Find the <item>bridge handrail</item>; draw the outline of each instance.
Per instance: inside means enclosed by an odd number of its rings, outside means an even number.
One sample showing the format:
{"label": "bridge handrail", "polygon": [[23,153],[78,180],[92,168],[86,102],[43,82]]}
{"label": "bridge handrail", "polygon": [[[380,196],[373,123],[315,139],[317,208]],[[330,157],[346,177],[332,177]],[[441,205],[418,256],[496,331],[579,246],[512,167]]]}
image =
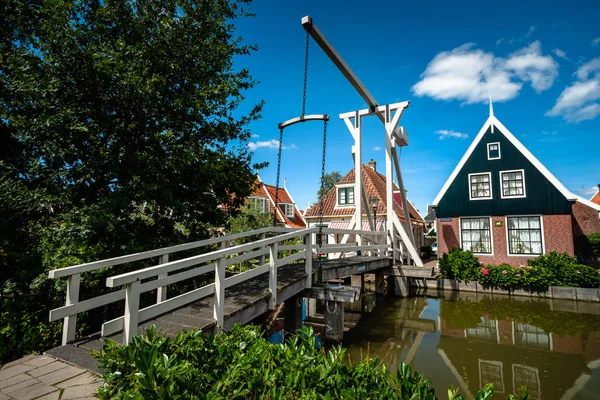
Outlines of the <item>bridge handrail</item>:
{"label": "bridge handrail", "polygon": [[128,284],[136,281],[176,271],[183,268],[205,262],[211,261],[216,259],[245,251],[249,251],[258,247],[263,247],[286,240],[312,233],[317,232],[319,228],[313,227],[283,234],[270,238],[262,239],[249,243],[238,245],[232,247],[221,249],[204,254],[162,264],[159,265],[125,273],[107,278],[106,283],[106,287],[115,287]]}
{"label": "bridge handrail", "polygon": [[182,251],[238,239],[251,236],[269,233],[277,233],[295,231],[299,230],[295,228],[273,227],[268,227],[251,231],[234,234],[182,244],[121,256],[106,259],[52,270],[48,274],[49,278],[58,278],[90,271],[109,266],[114,266],[155,257],[167,254],[171,254]]}

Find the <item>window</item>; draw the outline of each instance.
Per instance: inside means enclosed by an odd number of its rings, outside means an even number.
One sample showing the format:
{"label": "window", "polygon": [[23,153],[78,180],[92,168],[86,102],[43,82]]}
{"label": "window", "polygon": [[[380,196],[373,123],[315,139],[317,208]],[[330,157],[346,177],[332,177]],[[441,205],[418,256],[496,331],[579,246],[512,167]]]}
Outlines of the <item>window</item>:
{"label": "window", "polygon": [[249,206],[255,208],[260,212],[265,214],[269,213],[269,201],[267,198],[259,197],[250,197],[248,200]]}
{"label": "window", "polygon": [[354,188],[352,187],[346,187],[344,188],[338,188],[338,204],[341,205],[354,204]]}
{"label": "window", "polygon": [[488,383],[493,383],[494,385],[495,392],[500,393],[504,393],[503,367],[503,363],[498,361],[484,360],[479,359],[479,371],[480,387]]}
{"label": "window", "polygon": [[514,332],[515,344],[527,347],[539,348],[547,350],[551,350],[550,339],[550,335],[538,327],[522,323],[514,322]]}
{"label": "window", "polygon": [[525,189],[524,174],[524,170],[515,170],[513,171],[501,171],[500,175],[502,187],[501,196],[503,198],[521,198],[526,197]]}
{"label": "window", "polygon": [[498,142],[494,143],[488,143],[487,147],[488,155],[488,160],[494,160],[499,159],[501,158],[500,153],[500,144],[501,143]]}
{"label": "window", "polygon": [[509,254],[527,254],[538,255],[543,254],[541,217],[537,216],[529,216],[525,217],[507,217],[507,231],[509,246]]}
{"label": "window", "polygon": [[469,250],[475,253],[488,254],[492,254],[491,225],[490,218],[461,218],[461,246],[463,250]]}
{"label": "window", "polygon": [[466,336],[479,339],[486,341],[497,343],[498,339],[498,335],[497,322],[484,316],[480,317],[480,321],[475,328],[466,328]]}
{"label": "window", "polygon": [[479,174],[469,174],[470,194],[470,200],[492,199],[491,182],[491,173],[481,173]]}
{"label": "window", "polygon": [[286,217],[294,217],[294,206],[293,204],[285,203],[280,203],[280,204],[282,211],[284,211]]}
{"label": "window", "polygon": [[516,394],[521,386],[526,386],[532,400],[539,399],[541,398],[541,387],[539,379],[539,372],[537,368],[530,367],[518,364],[513,364],[513,389]]}

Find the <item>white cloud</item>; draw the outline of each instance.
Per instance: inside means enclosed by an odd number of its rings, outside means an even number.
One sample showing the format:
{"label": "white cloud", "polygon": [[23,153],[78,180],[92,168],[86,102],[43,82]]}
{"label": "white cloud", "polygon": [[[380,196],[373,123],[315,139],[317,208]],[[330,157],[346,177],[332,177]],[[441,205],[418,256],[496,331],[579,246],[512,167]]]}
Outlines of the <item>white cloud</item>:
{"label": "white cloud", "polygon": [[560,95],[552,109],[546,112],[546,116],[562,116],[567,122],[579,122],[593,119],[600,114],[600,82],[600,57],[597,57],[582,65],[578,69],[574,74],[575,80],[570,86],[566,87]]}
{"label": "white cloud", "polygon": [[501,38],[496,41],[496,46],[499,46],[504,40],[504,38]]}
{"label": "white cloud", "polygon": [[557,75],[558,66],[552,57],[542,55],[540,42],[537,41],[511,54],[506,58],[497,57],[492,53],[477,49],[473,43],[468,43],[452,50],[442,52],[435,56],[421,75],[421,80],[412,87],[413,93],[418,96],[428,96],[438,100],[460,100],[468,104],[487,102],[490,95],[497,102],[506,101],[516,97],[525,82],[530,82],[533,88],[538,92],[546,90],[552,86]]}
{"label": "white cloud", "polygon": [[[268,141],[264,141],[250,142],[247,145],[248,149],[252,151],[256,151],[256,150],[261,148],[274,149],[278,149],[279,147],[279,141],[274,139]],[[283,144],[282,149],[286,150],[291,149],[295,149],[298,147],[294,144],[288,145],[290,146],[284,145]]]}
{"label": "white cloud", "polygon": [[379,146],[375,146],[374,148],[373,146],[373,151],[380,151],[381,149],[381,147]]}
{"label": "white cloud", "polygon": [[566,54],[566,52],[558,48],[552,50],[555,55],[560,58],[567,59]]}
{"label": "white cloud", "polygon": [[535,31],[536,30],[536,26],[535,25],[531,25],[529,28],[527,33],[526,33],[522,36],[515,39],[510,39],[509,38],[508,43],[511,44],[518,42],[522,42],[530,38]]}
{"label": "white cloud", "polygon": [[251,138],[258,138],[261,136],[257,134],[253,134],[252,133]]}
{"label": "white cloud", "polygon": [[439,135],[439,139],[442,140],[446,138],[452,137],[455,138],[464,139],[468,138],[468,134],[454,131],[455,130],[438,130],[434,132]]}
{"label": "white cloud", "polygon": [[587,196],[591,196],[595,195],[598,191],[598,187],[596,186],[595,186],[591,188],[585,188],[583,187],[575,192],[579,193],[580,195]]}
{"label": "white cloud", "polygon": [[600,37],[596,37],[596,38],[592,40],[592,45],[595,46],[599,44],[600,44]]}

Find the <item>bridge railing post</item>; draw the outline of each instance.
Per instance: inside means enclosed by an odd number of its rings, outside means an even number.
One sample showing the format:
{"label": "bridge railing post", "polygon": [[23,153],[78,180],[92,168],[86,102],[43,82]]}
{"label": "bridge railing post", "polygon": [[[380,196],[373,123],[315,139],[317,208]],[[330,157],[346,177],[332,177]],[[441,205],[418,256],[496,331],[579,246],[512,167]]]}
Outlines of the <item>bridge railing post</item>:
{"label": "bridge railing post", "polygon": [[140,285],[141,287],[140,279],[126,285],[125,303],[124,326],[122,341],[123,345],[128,345],[137,333],[139,318]]}
{"label": "bridge railing post", "polygon": [[[68,276],[66,296],[66,306],[74,304],[78,302],[80,283],[80,274],[75,274]],[[77,314],[64,317],[63,328],[62,345],[66,345],[67,343],[75,340],[77,318]]]}
{"label": "bridge railing post", "polygon": [[[260,256],[259,261],[259,265],[264,265],[266,261],[266,254],[264,254]],[[262,240],[266,238],[266,233],[262,233],[261,235],[260,233],[260,239]]]}
{"label": "bridge railing post", "polygon": [[305,236],[306,243],[305,256],[305,269],[306,277],[305,284],[306,288],[312,288],[312,233],[310,233]]}
{"label": "bridge railing post", "polygon": [[[162,286],[157,289],[157,303],[161,303],[167,299],[167,286]],[[159,264],[164,264],[169,262],[169,254],[164,254],[159,257]],[[158,276],[159,280],[168,278],[168,274],[162,274]]]}
{"label": "bridge railing post", "polygon": [[214,318],[216,322],[218,332],[221,333],[224,327],[224,313],[225,291],[225,271],[226,257],[221,257],[223,258],[219,258],[215,264],[215,277],[214,300]]}
{"label": "bridge railing post", "polygon": [[278,241],[269,246],[269,288],[271,295],[269,306],[269,310],[274,310],[277,303],[277,285],[278,249]]}

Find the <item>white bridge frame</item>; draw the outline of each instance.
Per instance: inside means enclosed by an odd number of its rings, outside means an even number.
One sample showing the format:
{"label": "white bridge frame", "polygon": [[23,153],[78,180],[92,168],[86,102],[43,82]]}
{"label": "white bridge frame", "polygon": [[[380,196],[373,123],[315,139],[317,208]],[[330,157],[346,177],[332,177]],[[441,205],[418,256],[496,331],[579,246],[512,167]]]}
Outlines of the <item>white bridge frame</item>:
{"label": "white bridge frame", "polygon": [[[139,323],[169,312],[207,296],[214,295],[213,317],[219,330],[224,328],[224,311],[225,289],[268,272],[271,297],[268,308],[274,309],[277,302],[277,268],[296,261],[304,260],[306,288],[312,288],[313,264],[317,249],[321,253],[333,253],[353,251],[388,257],[382,254],[390,250],[390,245],[382,244],[384,233],[323,228],[323,234],[359,235],[366,244],[361,247],[355,243],[343,245],[337,244],[323,246],[319,249],[313,244],[312,236],[320,231],[318,227],[299,230],[291,228],[270,227],[257,230],[184,244],[53,270],[49,272],[49,278],[67,278],[66,305],[50,311],[50,322],[63,319],[62,345],[75,341],[77,314],[125,299],[124,315],[103,324],[101,330],[102,336],[108,336],[123,331],[123,343],[128,344],[136,334]],[[124,288],[79,302],[80,274],[103,268],[144,260],[157,260],[156,265],[109,277],[106,282],[108,288]],[[167,299],[167,286],[205,274],[214,274],[214,282],[180,295]],[[252,259],[258,259],[260,265],[253,269],[225,278],[225,267]],[[177,252],[216,245],[221,249],[174,261],[169,262],[169,255]],[[157,289],[156,304],[140,309],[140,294]],[[230,246],[232,241],[249,237],[259,237],[259,239],[245,244]],[[304,244],[294,245],[284,245],[285,240],[300,238]],[[280,258],[280,251],[291,251],[291,255]]]}
{"label": "white bridge frame", "polygon": [[[423,263],[414,241],[408,204],[404,187],[396,145],[397,143],[408,144],[408,135],[404,128],[398,125],[403,113],[410,103],[406,101],[387,105],[369,108],[341,114],[338,116],[344,121],[352,136],[355,143],[351,150],[355,166],[355,213],[350,222],[349,229],[362,230],[363,212],[363,201],[364,203],[368,221],[373,231],[375,225],[373,221],[362,177],[362,117],[375,115],[383,119],[385,127],[386,165],[386,241],[403,255],[406,248],[406,260],[409,265],[413,261],[416,266],[422,267]],[[393,187],[394,171],[398,181],[397,183],[402,199],[402,207],[404,212],[405,226],[401,221],[394,210]],[[395,243],[396,232],[400,237],[402,243]],[[346,243],[348,236],[342,237],[342,243]],[[357,238],[358,244],[361,245],[360,238]]]}

